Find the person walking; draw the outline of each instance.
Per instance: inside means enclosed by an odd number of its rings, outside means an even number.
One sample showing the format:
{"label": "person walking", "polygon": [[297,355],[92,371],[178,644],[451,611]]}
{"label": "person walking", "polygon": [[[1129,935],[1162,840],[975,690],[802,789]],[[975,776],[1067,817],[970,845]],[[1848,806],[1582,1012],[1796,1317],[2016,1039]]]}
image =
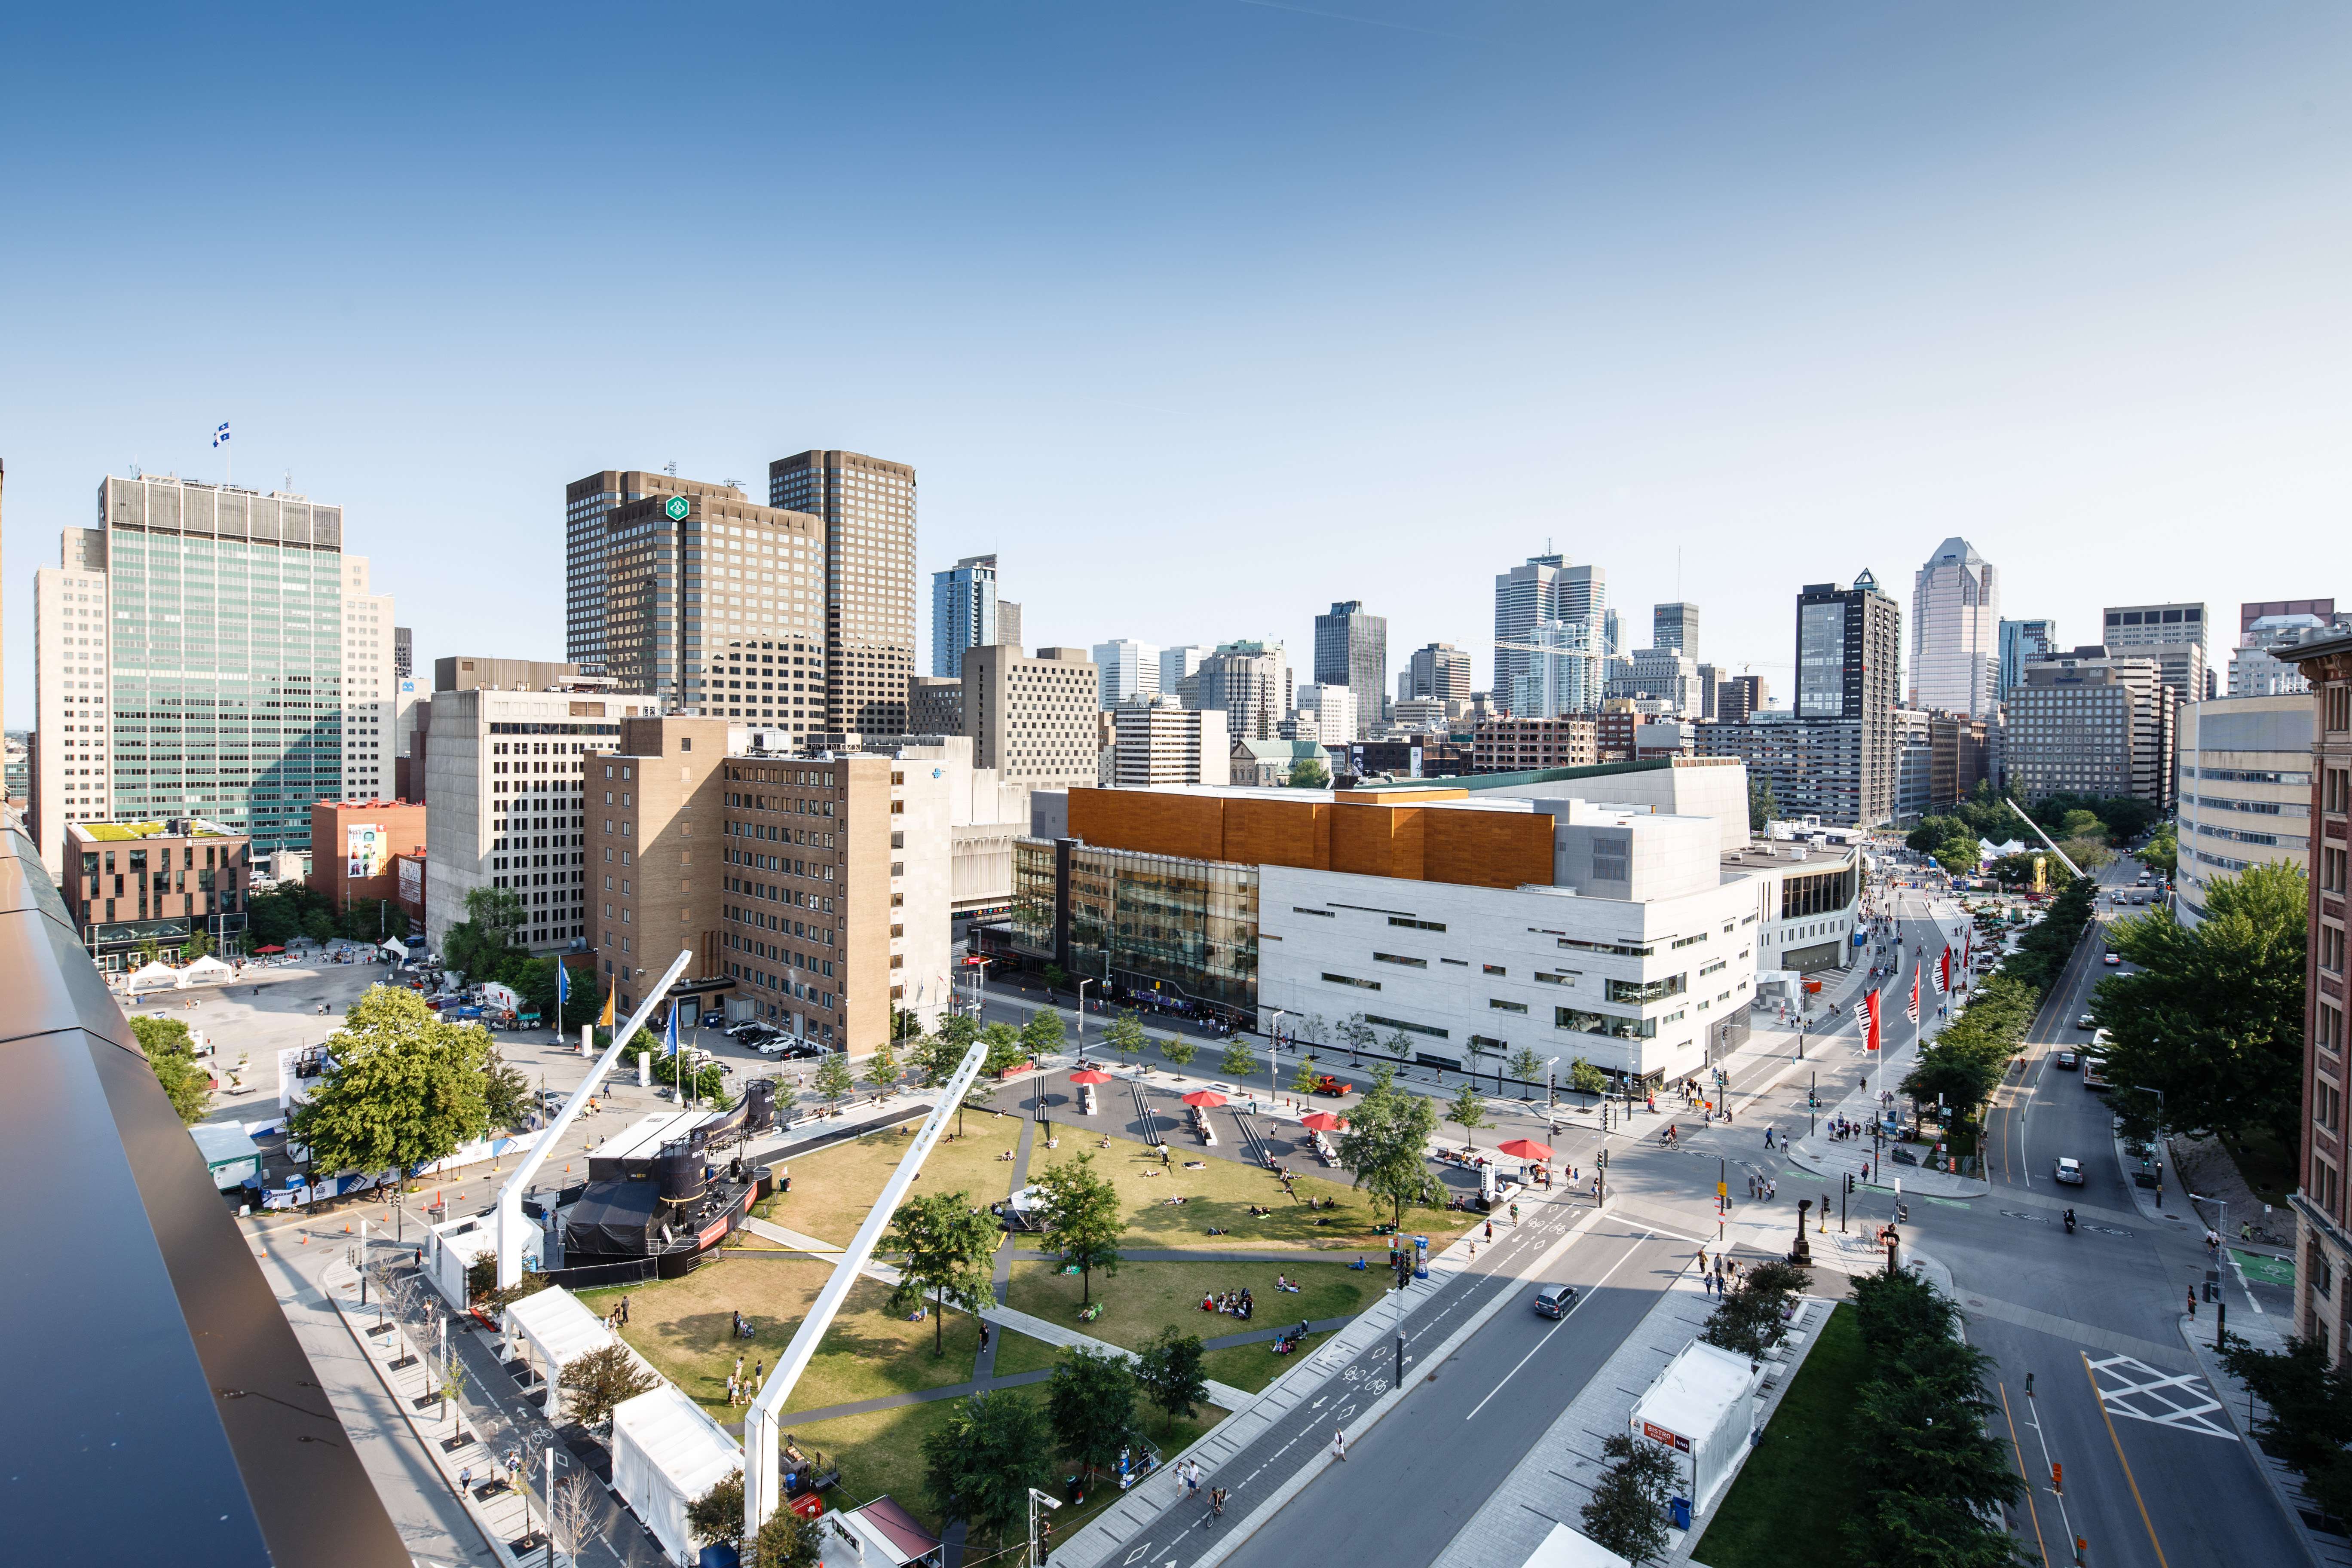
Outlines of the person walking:
{"label": "person walking", "polygon": [[2195,1290],[2193,1286],[2187,1290],[2187,1301],[2188,1314],[2191,1320],[2195,1320],[2197,1313],[2197,1299]]}
{"label": "person walking", "polygon": [[1346,1441],[1344,1428],[1336,1428],[1332,1447],[1334,1459],[1344,1461],[1346,1458]]}

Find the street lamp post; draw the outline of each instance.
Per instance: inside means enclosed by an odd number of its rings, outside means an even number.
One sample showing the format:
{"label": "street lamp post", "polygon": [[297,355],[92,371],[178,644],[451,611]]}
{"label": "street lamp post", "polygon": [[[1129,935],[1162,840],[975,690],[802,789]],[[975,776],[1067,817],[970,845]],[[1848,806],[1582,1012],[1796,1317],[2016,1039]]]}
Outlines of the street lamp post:
{"label": "street lamp post", "polygon": [[1034,1568],[1039,1561],[1039,1522],[1038,1505],[1042,1503],[1049,1510],[1057,1510],[1061,1505],[1060,1501],[1034,1487],[1028,1489],[1028,1568]]}
{"label": "street lamp post", "polygon": [[1082,1067],[1086,1064],[1086,1052],[1084,1041],[1084,1011],[1086,988],[1094,983],[1092,976],[1076,980],[1077,1006],[1076,1047],[1077,1059]]}
{"label": "street lamp post", "polygon": [[1271,1009],[1271,1020],[1268,1026],[1270,1100],[1279,1097],[1278,1048],[1280,1041],[1277,1020],[1288,1015],[1286,1009]]}

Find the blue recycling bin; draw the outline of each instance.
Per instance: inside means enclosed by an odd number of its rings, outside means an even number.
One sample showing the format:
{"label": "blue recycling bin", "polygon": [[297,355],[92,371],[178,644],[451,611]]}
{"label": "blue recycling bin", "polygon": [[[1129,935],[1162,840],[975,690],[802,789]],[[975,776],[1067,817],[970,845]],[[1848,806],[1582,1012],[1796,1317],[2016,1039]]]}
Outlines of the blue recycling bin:
{"label": "blue recycling bin", "polygon": [[1674,1529],[1686,1531],[1690,1529],[1692,1521],[1692,1506],[1689,1499],[1677,1496],[1671,1500],[1670,1510]]}

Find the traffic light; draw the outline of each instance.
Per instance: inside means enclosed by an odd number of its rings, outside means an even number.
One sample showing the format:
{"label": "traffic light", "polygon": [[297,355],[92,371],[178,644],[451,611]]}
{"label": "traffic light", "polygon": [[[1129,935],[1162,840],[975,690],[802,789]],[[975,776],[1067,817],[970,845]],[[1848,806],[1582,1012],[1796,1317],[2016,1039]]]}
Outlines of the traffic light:
{"label": "traffic light", "polygon": [[1854,1173],[1849,1172],[1843,1174],[1844,1193],[1850,1194],[1855,1191],[1856,1184],[1856,1176]]}

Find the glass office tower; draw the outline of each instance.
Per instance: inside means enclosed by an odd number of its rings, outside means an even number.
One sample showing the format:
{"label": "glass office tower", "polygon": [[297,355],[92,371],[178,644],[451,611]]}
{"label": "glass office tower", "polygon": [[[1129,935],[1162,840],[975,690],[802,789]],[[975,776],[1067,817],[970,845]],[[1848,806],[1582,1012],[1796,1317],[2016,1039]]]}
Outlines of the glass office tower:
{"label": "glass office tower", "polygon": [[142,478],[105,479],[99,497],[108,580],[114,812],[124,821],[200,816],[251,838],[254,854],[310,848],[309,805],[341,795],[341,510],[283,493],[269,495],[178,479]]}

